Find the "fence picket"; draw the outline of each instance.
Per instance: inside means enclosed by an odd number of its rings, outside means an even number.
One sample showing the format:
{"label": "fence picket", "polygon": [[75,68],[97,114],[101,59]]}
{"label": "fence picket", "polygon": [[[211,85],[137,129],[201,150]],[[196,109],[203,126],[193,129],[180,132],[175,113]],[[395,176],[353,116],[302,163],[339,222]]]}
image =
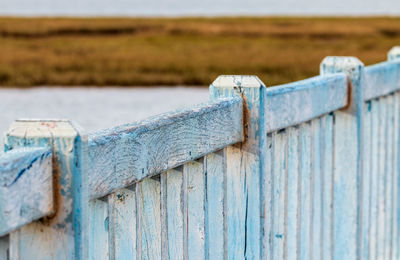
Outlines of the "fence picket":
{"label": "fence picket", "polygon": [[108,219],[109,235],[109,259],[136,259],[137,252],[136,251],[136,197],[134,191],[127,189],[122,189],[108,196]]}
{"label": "fence picket", "polygon": [[183,177],[182,166],[178,169],[169,170],[166,174],[167,195],[167,232],[168,254],[168,259],[175,259],[177,260],[184,259],[184,223],[183,225],[185,215],[183,211],[184,210],[183,191]]}
{"label": "fence picket", "polygon": [[210,154],[205,157],[206,171],[206,239],[206,248],[207,252],[206,259],[224,259],[226,254],[225,242],[226,232],[225,206],[226,200],[226,170],[225,151],[221,151]]}
{"label": "fence picket", "polygon": [[136,195],[139,205],[137,213],[139,220],[139,234],[137,239],[140,240],[138,248],[139,253],[137,258],[140,259],[152,260],[161,259],[161,185],[159,180],[151,178],[147,178],[137,184]]}
{"label": "fence picket", "polygon": [[109,229],[108,206],[106,201],[102,200],[94,200],[89,203],[89,237],[89,260],[109,260],[109,235],[108,233]]}
{"label": "fence picket", "polygon": [[183,164],[183,173],[185,176],[186,183],[183,185],[187,185],[185,198],[186,198],[187,209],[186,213],[187,225],[187,255],[188,259],[205,259],[205,203],[205,197],[204,166],[202,160],[201,160]]}

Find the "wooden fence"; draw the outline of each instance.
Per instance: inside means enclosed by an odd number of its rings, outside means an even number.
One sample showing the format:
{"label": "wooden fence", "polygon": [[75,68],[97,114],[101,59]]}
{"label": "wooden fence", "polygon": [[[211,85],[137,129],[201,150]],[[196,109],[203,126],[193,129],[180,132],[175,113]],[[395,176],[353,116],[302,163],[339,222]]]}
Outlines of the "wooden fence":
{"label": "wooden fence", "polygon": [[220,76],[210,86],[210,102],[187,109],[175,111],[135,123],[116,127],[89,135],[68,121],[56,120],[17,120],[10,128],[5,137],[5,152],[0,158],[0,259],[281,259],[399,259],[400,179],[400,47],[390,50],[388,62],[365,67],[356,57],[327,57],[321,62],[321,76],[289,84],[268,88],[256,76]]}

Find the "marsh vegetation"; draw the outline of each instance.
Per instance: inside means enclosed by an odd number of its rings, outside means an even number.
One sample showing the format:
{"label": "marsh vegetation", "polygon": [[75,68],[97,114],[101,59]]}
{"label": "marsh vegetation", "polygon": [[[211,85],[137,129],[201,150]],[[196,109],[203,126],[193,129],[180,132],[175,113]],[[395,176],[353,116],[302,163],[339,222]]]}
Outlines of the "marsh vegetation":
{"label": "marsh vegetation", "polygon": [[386,60],[386,53],[392,46],[400,44],[400,18],[252,18],[248,17],[236,18],[12,18],[2,17],[0,21],[0,86],[33,86],[37,85],[84,86],[147,86],[170,85],[208,85],[220,74],[256,74],[268,85],[274,85],[306,78],[318,74],[319,64],[324,57],[330,55],[345,55],[358,56],[366,65]]}

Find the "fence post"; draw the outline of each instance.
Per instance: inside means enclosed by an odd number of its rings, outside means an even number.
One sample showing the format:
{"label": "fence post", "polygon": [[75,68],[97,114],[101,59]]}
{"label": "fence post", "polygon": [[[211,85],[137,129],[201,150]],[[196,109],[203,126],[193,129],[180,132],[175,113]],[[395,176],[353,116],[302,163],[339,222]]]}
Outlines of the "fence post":
{"label": "fence post", "polygon": [[53,167],[55,211],[54,216],[29,224],[10,234],[10,259],[87,259],[87,230],[87,194],[86,175],[87,137],[83,132],[72,125],[70,121],[56,120],[19,120],[13,123],[6,135],[5,146],[6,151],[19,147],[47,146],[53,148]]}
{"label": "fence post", "polygon": [[391,61],[397,59],[399,59],[400,57],[400,46],[396,46],[392,48],[388,53],[388,60]]}
{"label": "fence post", "polygon": [[334,113],[334,178],[333,182],[334,184],[333,215],[334,222],[333,227],[334,255],[334,259],[360,259],[362,250],[360,238],[362,237],[362,212],[360,204],[362,202],[363,172],[363,107],[364,103],[363,98],[364,64],[355,57],[326,57],[321,64],[320,70],[322,75],[327,74],[345,72],[349,79],[349,107]]}
{"label": "fence post", "polygon": [[262,241],[268,240],[263,238],[263,224],[265,216],[263,207],[264,203],[262,194],[264,190],[263,185],[264,161],[266,156],[263,156],[266,150],[266,137],[264,117],[264,105],[265,85],[255,76],[220,76],[210,85],[210,95],[211,99],[215,99],[236,96],[242,96],[244,100],[244,121],[245,141],[237,145],[226,148],[226,192],[227,196],[226,201],[226,228],[227,236],[226,246],[228,259],[244,258],[249,259],[261,259],[264,246]]}

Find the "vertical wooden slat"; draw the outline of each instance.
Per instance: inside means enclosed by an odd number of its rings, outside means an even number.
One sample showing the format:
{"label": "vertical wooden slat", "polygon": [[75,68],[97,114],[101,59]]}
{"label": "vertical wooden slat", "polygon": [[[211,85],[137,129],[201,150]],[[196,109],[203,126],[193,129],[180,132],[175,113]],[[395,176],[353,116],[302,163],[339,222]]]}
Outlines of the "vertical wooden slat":
{"label": "vertical wooden slat", "polygon": [[311,179],[312,175],[311,168],[311,126],[309,123],[305,123],[300,126],[299,144],[300,143],[300,187],[300,214],[299,218],[300,222],[300,259],[310,259],[311,247],[310,248],[311,239],[310,234],[312,229],[311,216],[312,207],[311,202]]}
{"label": "vertical wooden slat", "polygon": [[386,107],[386,116],[385,114],[386,121],[386,130],[385,134],[386,144],[385,151],[386,149],[385,168],[385,252],[384,259],[391,259],[392,249],[391,250],[392,242],[391,244],[392,236],[392,230],[393,230],[391,217],[392,219],[393,200],[392,193],[393,159],[393,130],[394,126],[393,121],[393,95],[388,95],[384,100]]}
{"label": "vertical wooden slat", "polygon": [[207,208],[206,213],[206,230],[207,254],[206,259],[224,259],[225,255],[225,218],[224,216],[225,210],[225,154],[224,150],[219,152],[210,154],[205,157],[206,163],[207,180],[206,183],[206,204]]}
{"label": "vertical wooden slat", "polygon": [[263,250],[263,259],[273,259],[274,249],[272,244],[273,238],[273,228],[272,230],[273,222],[273,177],[272,173],[274,168],[273,169],[274,148],[275,150],[273,139],[272,137],[273,133],[269,133],[267,137],[267,151],[265,155],[266,165],[266,172],[263,176],[262,183],[263,197],[263,208],[262,213],[264,233]]}
{"label": "vertical wooden slat", "polygon": [[399,229],[398,231],[399,225],[399,208],[400,210],[399,203],[399,175],[400,177],[399,170],[399,144],[400,138],[399,140],[400,128],[399,119],[400,119],[399,115],[400,111],[400,92],[396,92],[394,96],[394,115],[393,119],[394,123],[393,134],[393,176],[392,189],[393,203],[392,226],[393,237],[392,240],[392,244],[391,246],[393,251],[392,254],[392,259],[399,259]]}
{"label": "vertical wooden slat", "polygon": [[137,239],[140,239],[138,250],[138,259],[147,259],[145,260],[161,259],[161,200],[160,202],[161,194],[161,185],[159,180],[151,178],[147,178],[137,184],[136,193],[136,198],[138,201],[138,206],[137,211],[139,223],[138,231],[140,234]]}
{"label": "vertical wooden slat", "polygon": [[311,194],[313,194],[312,201],[312,219],[311,217],[312,225],[311,233],[312,251],[312,259],[322,259],[322,182],[321,159],[321,142],[324,140],[321,140],[321,125],[320,120],[322,119],[317,118],[312,121],[312,145],[312,155],[311,157],[313,162],[312,165],[312,180],[311,182],[312,186],[311,190]]}
{"label": "vertical wooden slat", "polygon": [[108,207],[108,203],[104,200],[94,200],[89,203],[89,260],[105,260],[109,259],[109,239],[108,232],[109,228]]}
{"label": "vertical wooden slat", "polygon": [[286,195],[287,157],[287,145],[286,134],[284,131],[279,133],[273,133],[271,138],[273,143],[273,157],[272,161],[273,165],[273,170],[271,173],[273,177],[272,184],[273,182],[273,201],[272,228],[272,235],[273,259],[284,259],[285,247],[284,249],[285,243],[284,242],[286,238],[285,230],[286,218],[285,209]]}
{"label": "vertical wooden slat", "polygon": [[265,168],[266,139],[267,135],[265,131],[264,112],[265,85],[255,76],[221,76],[214,81],[210,87],[210,95],[212,99],[224,97],[240,96],[244,97],[244,112],[245,142],[232,147],[226,149],[227,176],[227,231],[228,235],[227,239],[228,259],[237,258],[260,259],[266,250],[260,245],[265,245],[266,235],[265,231],[260,227],[264,225],[265,218],[262,217],[265,211],[266,205],[264,191],[260,188],[266,185],[262,183],[265,179],[262,175],[266,173]]}
{"label": "vertical wooden slat", "polygon": [[169,258],[168,249],[168,224],[167,226],[168,218],[168,214],[167,195],[168,191],[167,176],[168,171],[160,174],[160,193],[161,221],[161,255],[162,259],[167,259]]}
{"label": "vertical wooden slat", "polygon": [[361,237],[361,255],[364,260],[369,258],[370,229],[371,225],[370,219],[371,213],[371,184],[372,180],[371,167],[371,163],[372,129],[372,111],[371,113],[372,106],[372,102],[367,102],[364,106],[364,139],[365,145],[363,175],[364,179],[363,186],[363,199],[362,203],[364,212],[363,213],[363,221]]}
{"label": "vertical wooden slat", "polygon": [[187,181],[187,234],[188,244],[187,255],[189,259],[205,259],[205,207],[204,203],[205,199],[204,170],[202,161],[187,162],[183,167],[183,174],[186,175]]}
{"label": "vertical wooden slat", "polygon": [[167,228],[168,256],[168,259],[178,259],[176,260],[184,259],[184,244],[183,239],[184,231],[184,227],[183,223],[184,219],[183,208],[183,179],[182,166],[181,168],[170,170],[166,172],[167,198],[167,222],[166,220]]}
{"label": "vertical wooden slat", "polygon": [[379,108],[378,101],[372,99],[371,104],[371,140],[370,159],[371,176],[370,195],[371,199],[370,214],[370,219],[369,244],[369,255],[370,259],[377,259],[378,223],[378,199],[379,167],[378,169],[379,151],[378,149],[379,145]]}
{"label": "vertical wooden slat", "polygon": [[110,259],[136,259],[137,252],[136,251],[136,199],[134,191],[127,189],[122,189],[109,195],[108,200],[109,233],[109,241],[110,247],[109,251]]}
{"label": "vertical wooden slat", "polygon": [[237,163],[247,159],[242,158],[242,154],[239,148],[235,147],[229,147],[226,149],[227,165],[226,187],[227,191],[227,212],[226,210],[227,218],[227,248],[228,250],[227,255],[228,259],[233,259],[238,256],[244,256],[245,254],[246,223],[246,193],[244,192],[246,189],[245,175],[243,169],[238,167]]}
{"label": "vertical wooden slat", "polygon": [[287,197],[287,223],[286,246],[286,255],[285,253],[287,259],[297,259],[299,251],[298,245],[299,237],[299,232],[298,228],[299,224],[298,218],[299,208],[299,167],[300,163],[299,158],[299,141],[298,143],[299,127],[291,127],[287,129],[288,133],[288,160],[287,189],[288,192]]}
{"label": "vertical wooden slat", "polygon": [[386,125],[387,121],[385,116],[386,114],[386,106],[381,98],[377,103],[379,107],[378,144],[378,171],[377,173],[379,177],[378,182],[378,217],[377,221],[378,225],[377,230],[377,258],[382,259],[384,258],[385,244],[385,161],[386,153],[385,149],[386,145],[386,137],[385,139]]}
{"label": "vertical wooden slat", "polygon": [[335,116],[334,137],[335,142],[334,146],[334,207],[334,259],[356,259],[357,245],[357,226],[358,220],[357,215],[358,201],[357,196],[358,192],[357,187],[356,167],[357,157],[357,150],[353,148],[358,146],[354,138],[357,134],[354,124],[354,120],[351,115],[339,112]]}
{"label": "vertical wooden slat", "polygon": [[328,115],[324,118],[322,118],[321,129],[324,129],[323,133],[322,142],[321,154],[323,182],[322,196],[323,200],[322,209],[323,218],[322,231],[323,250],[322,255],[322,259],[328,260],[332,259],[333,255],[333,214],[333,169],[333,139],[333,127],[334,115]]}

